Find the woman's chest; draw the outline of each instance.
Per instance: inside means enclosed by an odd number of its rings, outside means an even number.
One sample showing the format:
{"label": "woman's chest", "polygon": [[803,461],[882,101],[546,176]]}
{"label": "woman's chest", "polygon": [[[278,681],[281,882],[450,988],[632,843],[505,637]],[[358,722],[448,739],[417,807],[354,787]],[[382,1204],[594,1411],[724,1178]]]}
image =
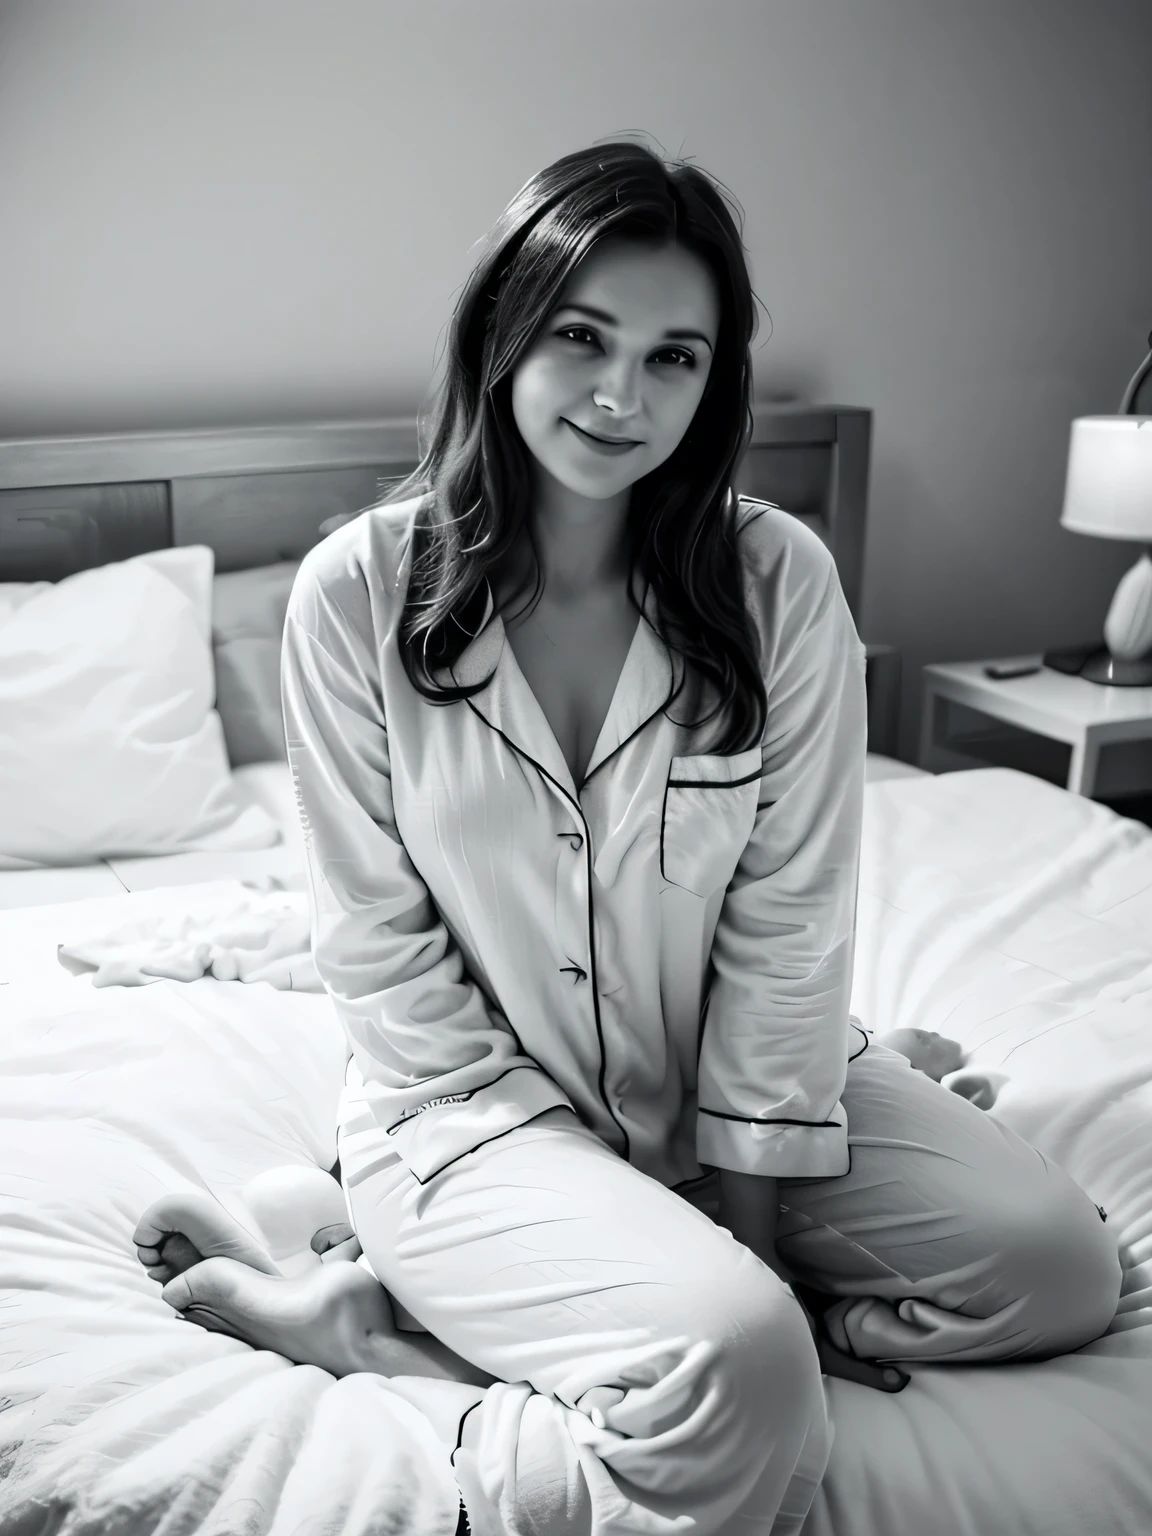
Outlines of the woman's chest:
{"label": "woman's chest", "polygon": [[506,627],[506,638],[519,668],[556,739],[576,785],[580,785],[613,700],[641,618],[627,600],[578,610],[539,607],[523,621]]}

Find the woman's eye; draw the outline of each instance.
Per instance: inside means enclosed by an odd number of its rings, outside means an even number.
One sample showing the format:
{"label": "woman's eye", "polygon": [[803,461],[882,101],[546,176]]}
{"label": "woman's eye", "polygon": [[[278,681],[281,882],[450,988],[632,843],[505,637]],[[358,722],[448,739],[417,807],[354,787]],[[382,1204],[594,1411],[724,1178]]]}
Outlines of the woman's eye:
{"label": "woman's eye", "polygon": [[[665,348],[658,353],[657,357],[671,355],[677,358],[676,366],[686,366],[693,369],[696,365],[694,356],[684,348]],[[556,334],[564,339],[581,337],[588,337],[595,343],[596,337],[586,327],[569,327]]]}

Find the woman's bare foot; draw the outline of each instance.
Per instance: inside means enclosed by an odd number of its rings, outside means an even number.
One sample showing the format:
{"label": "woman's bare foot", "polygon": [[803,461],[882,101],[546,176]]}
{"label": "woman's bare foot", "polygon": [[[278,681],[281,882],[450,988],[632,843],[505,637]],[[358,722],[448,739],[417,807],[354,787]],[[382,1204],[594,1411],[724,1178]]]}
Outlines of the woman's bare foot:
{"label": "woman's bare foot", "polygon": [[[139,1258],[150,1277],[164,1285],[194,1265],[211,1257],[229,1257],[268,1275],[278,1276],[283,1272],[265,1246],[241,1226],[218,1201],[204,1191],[179,1191],[163,1197],[148,1208],[132,1235]],[[323,1226],[312,1236],[309,1246],[324,1262],[340,1259],[356,1260],[361,1250],[347,1221]]]}
{"label": "woman's bare foot", "polygon": [[163,1286],[162,1297],[180,1316],[207,1329],[239,1339],[253,1347],[272,1351],[297,1364],[315,1365],[340,1378],[357,1371],[397,1372],[388,1347],[395,1336],[395,1326],[386,1291],[368,1271],[353,1263],[331,1264],[292,1279],[268,1275],[232,1258],[211,1257],[193,1265]]}
{"label": "woman's bare foot", "polygon": [[165,1285],[191,1267],[210,1257],[227,1257],[267,1275],[278,1276],[280,1271],[264,1247],[249,1233],[208,1193],[200,1191],[180,1191],[163,1197],[150,1206],[137,1225],[133,1237],[138,1256],[150,1277]]}
{"label": "woman's bare foot", "polygon": [[[271,1350],[299,1364],[315,1364],[337,1376],[379,1367],[381,1345],[395,1332],[388,1295],[371,1273],[354,1263],[322,1264],[301,1277],[285,1278],[264,1248],[210,1195],[196,1190],[167,1195],[152,1205],[134,1230],[137,1253],[149,1275],[163,1285],[162,1297],[181,1317],[263,1349]],[[325,1228],[312,1239],[313,1250],[319,1253],[349,1240],[351,1228]]]}
{"label": "woman's bare foot", "polygon": [[427,1376],[486,1387],[497,1379],[467,1362],[430,1334],[398,1336],[389,1296],[372,1271],[354,1262],[326,1262],[337,1257],[356,1258],[361,1249],[346,1224],[327,1227],[315,1233],[311,1246],[326,1261],[300,1276],[282,1276],[266,1251],[211,1195],[191,1190],[164,1197],[147,1210],[134,1232],[137,1253],[150,1276],[163,1284],[162,1298],[183,1319],[284,1356],[296,1364],[314,1364],[339,1377],[363,1370],[389,1376]]}

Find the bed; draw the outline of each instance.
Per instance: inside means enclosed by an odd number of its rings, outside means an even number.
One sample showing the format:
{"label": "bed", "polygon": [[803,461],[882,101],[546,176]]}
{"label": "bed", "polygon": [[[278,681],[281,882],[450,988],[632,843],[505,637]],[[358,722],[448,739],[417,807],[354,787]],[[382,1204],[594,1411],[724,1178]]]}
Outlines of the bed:
{"label": "bed", "polygon": [[[295,564],[331,523],[368,504],[416,458],[415,422],[314,424],[257,430],[0,444],[0,772],[23,777],[23,819],[0,811],[0,1359],[0,1534],[236,1536],[452,1536],[459,1495],[432,1427],[378,1376],[341,1379],[176,1321],[135,1259],[130,1233],[145,1206],[169,1188],[206,1188],[243,1218],[239,1191],[262,1170],[287,1165],[331,1167],[346,1048],[324,993],[299,969],[294,982],[149,975],[123,986],[63,960],[107,932],[175,934],[220,914],[305,912],[302,841],[278,724],[278,634]],[[1126,1272],[1119,1309],[1105,1336],[1071,1356],[1020,1366],[922,1368],[896,1397],[828,1379],[835,1448],[803,1536],[1134,1536],[1152,1530],[1152,830],[1104,807],[1006,767],[928,775],[894,758],[893,651],[869,646],[869,758],[852,1011],[872,1030],[919,1025],[957,1038],[974,1064],[1006,1076],[992,1112],[1065,1167],[1106,1211]],[[794,405],[761,407],[741,489],[777,501],[826,537],[856,615],[865,547],[868,411]],[[86,607],[67,598],[85,577]]]}

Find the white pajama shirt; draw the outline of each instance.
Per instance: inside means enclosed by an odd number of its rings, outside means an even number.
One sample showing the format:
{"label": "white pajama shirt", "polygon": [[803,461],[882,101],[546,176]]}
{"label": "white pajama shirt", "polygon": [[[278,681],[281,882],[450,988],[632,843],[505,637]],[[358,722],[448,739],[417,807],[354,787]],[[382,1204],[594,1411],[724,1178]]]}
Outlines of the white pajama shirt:
{"label": "white pajama shirt", "polygon": [[[410,561],[405,538],[419,499],[367,510],[305,556],[292,591],[284,637],[282,683],[288,753],[307,851],[315,964],[350,1038],[351,1057],[341,1109],[342,1132],[377,1130],[419,1183],[554,1106],[567,1105],[601,1141],[643,1173],[674,1189],[715,1168],[786,1178],[840,1176],[850,1170],[843,1093],[853,1038],[849,1017],[866,746],[865,657],[830,553],[815,532],[777,507],[741,500],[737,538],[769,703],[761,744],[730,755],[713,753],[720,717],[694,732],[684,724],[707,712],[716,696],[641,618],[582,785],[575,785],[548,722],[518,666],[489,591],[486,619],[453,668],[433,675],[452,684],[494,679],[470,700],[436,707],[411,687],[397,647]],[[655,593],[646,588],[643,609],[655,619]],[[664,710],[674,675],[685,687]]]}
{"label": "white pajama shirt", "polygon": [[[684,724],[714,701],[641,619],[582,785],[576,786],[489,600],[484,623],[454,668],[456,682],[492,681],[472,699],[437,708],[410,686],[396,644],[407,579],[402,540],[417,502],[369,510],[308,553],[292,591],[282,659],[287,742],[308,853],[314,960],[352,1045],[339,1137],[348,1212],[402,1329],[424,1329],[496,1378],[488,1388],[419,1375],[389,1377],[388,1388],[424,1413],[448,1456],[474,1536],[734,1536],[800,1536],[828,1464],[834,1435],[809,1329],[796,1295],[717,1222],[715,1168],[781,1178],[780,1256],[804,1281],[839,1297],[824,1316],[830,1339],[859,1358],[917,1362],[1044,1358],[1096,1339],[1114,1315],[1123,1272],[1088,1195],[1008,1128],[936,1085],[849,1023],[866,743],[864,655],[827,548],[805,525],[770,505],[742,505],[738,542],[769,702],[761,744],[729,756]],[[687,686],[664,710],[673,674]]]}

